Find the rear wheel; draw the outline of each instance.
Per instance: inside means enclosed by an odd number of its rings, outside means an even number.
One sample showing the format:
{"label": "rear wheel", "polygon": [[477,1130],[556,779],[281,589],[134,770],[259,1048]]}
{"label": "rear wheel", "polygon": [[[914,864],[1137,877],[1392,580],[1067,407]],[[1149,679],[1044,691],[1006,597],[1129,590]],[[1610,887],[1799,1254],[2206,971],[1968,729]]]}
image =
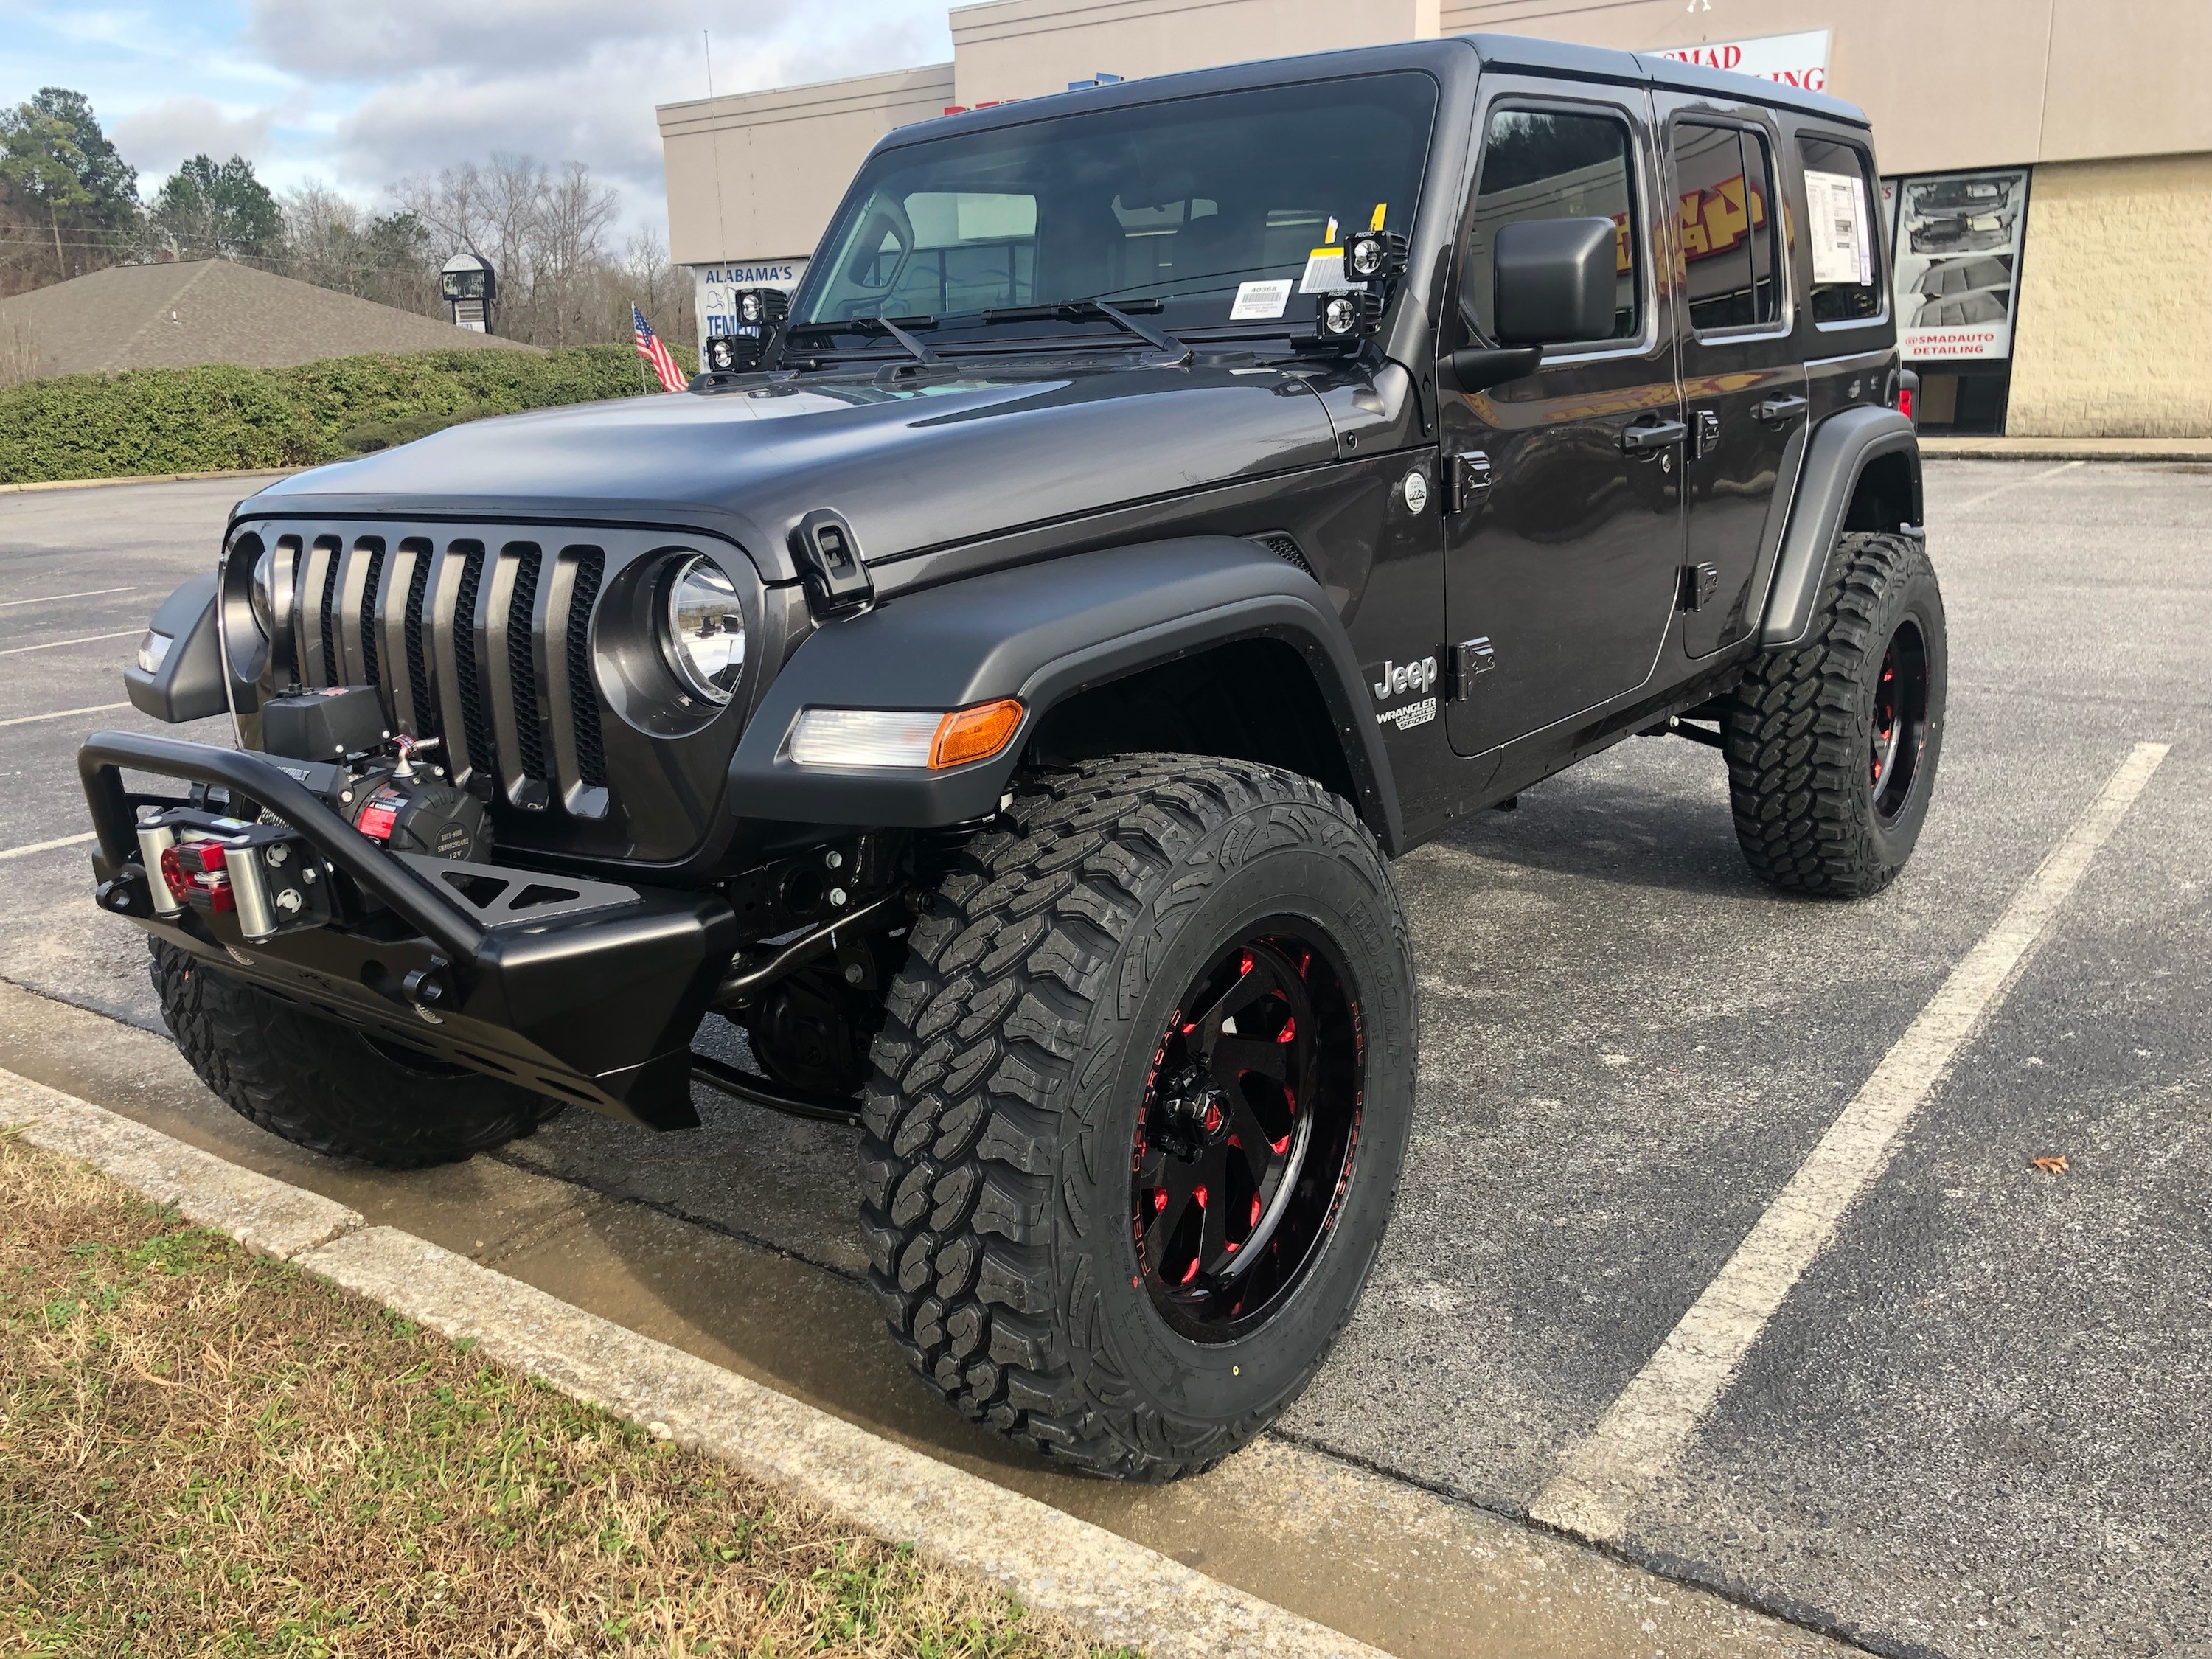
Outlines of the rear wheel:
{"label": "rear wheel", "polygon": [[1922,545],[1899,535],[1850,532],[1840,538],[1814,628],[1802,646],[1759,659],[1734,694],[1723,726],[1735,823],[1744,854],[1757,875],[1780,888],[1826,896],[1862,897],[1889,884],[1911,854],[1929,806],[1942,744],[1947,678],[1945,614],[1937,580]]}
{"label": "rear wheel", "polygon": [[324,1019],[207,965],[163,940],[152,941],[151,978],[177,1047],[210,1090],[256,1125],[311,1151],[393,1168],[412,1168],[457,1161],[523,1136],[561,1110],[562,1103],[459,1067],[441,1066],[374,1041],[352,1028]]}
{"label": "rear wheel", "polygon": [[912,934],[912,953],[893,988],[864,1108],[862,1221],[879,1300],[911,1364],[959,1411],[1033,1449],[1101,1474],[1157,1480],[1204,1468],[1255,1436],[1304,1389],[1350,1316],[1389,1216],[1408,1131],[1414,1057],[1412,969],[1399,898],[1378,849],[1345,804],[1297,775],[1213,757],[1133,755],[1027,779],[998,825],[972,838]]}

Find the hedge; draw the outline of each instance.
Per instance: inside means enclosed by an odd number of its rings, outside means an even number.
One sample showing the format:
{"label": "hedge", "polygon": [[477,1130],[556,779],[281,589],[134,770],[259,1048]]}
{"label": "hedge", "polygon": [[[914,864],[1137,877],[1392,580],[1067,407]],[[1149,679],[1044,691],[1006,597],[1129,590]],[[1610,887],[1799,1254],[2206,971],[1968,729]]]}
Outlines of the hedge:
{"label": "hedge", "polygon": [[[0,390],[0,483],[314,465],[479,416],[640,394],[641,361],[628,344],[599,344],[539,353],[477,349],[339,357],[278,370],[216,364],[54,377]],[[691,368],[692,351],[671,344],[681,367]]]}

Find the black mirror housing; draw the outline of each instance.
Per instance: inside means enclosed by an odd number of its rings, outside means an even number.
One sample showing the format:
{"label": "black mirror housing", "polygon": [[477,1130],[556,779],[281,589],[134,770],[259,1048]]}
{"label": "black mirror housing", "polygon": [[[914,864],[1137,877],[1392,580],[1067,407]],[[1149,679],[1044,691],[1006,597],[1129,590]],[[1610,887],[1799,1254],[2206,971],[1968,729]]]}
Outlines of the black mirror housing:
{"label": "black mirror housing", "polygon": [[1545,345],[1603,340],[1613,334],[1615,320],[1617,277],[1616,225],[1606,217],[1519,220],[1500,227],[1494,237],[1493,256],[1496,332],[1502,344]]}
{"label": "black mirror housing", "polygon": [[142,712],[166,723],[180,723],[213,717],[228,710],[216,622],[217,577],[211,574],[188,579],[157,609],[140,650],[140,661],[124,671],[129,702]]}

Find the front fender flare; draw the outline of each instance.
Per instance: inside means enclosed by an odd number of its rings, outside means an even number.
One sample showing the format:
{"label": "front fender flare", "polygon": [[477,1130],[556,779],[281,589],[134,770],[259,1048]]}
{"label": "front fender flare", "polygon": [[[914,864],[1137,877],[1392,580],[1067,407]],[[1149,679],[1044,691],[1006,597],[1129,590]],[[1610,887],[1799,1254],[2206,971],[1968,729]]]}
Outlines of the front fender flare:
{"label": "front fender flare", "polygon": [[[731,809],[742,817],[890,827],[938,827],[992,814],[1038,720],[1074,693],[1231,640],[1274,637],[1297,649],[1316,678],[1359,797],[1353,805],[1389,851],[1402,846],[1401,823],[1386,752],[1358,694],[1363,678],[1342,623],[1314,578],[1247,540],[1205,535],[1064,556],[899,596],[857,617],[825,625],[805,641],[775,677],[742,738],[728,774]],[[1006,749],[991,760],[943,771],[799,768],[783,752],[794,719],[807,707],[951,709],[1008,696],[1023,700],[1024,724]]]}
{"label": "front fender flare", "polygon": [[1841,411],[1821,423],[1811,434],[1769,591],[1759,639],[1765,649],[1790,648],[1802,643],[1813,623],[1832,554],[1861,477],[1869,463],[1882,455],[1902,451],[1911,457],[1913,522],[1919,520],[1919,465],[1917,433],[1910,418],[1892,409],[1861,406]]}

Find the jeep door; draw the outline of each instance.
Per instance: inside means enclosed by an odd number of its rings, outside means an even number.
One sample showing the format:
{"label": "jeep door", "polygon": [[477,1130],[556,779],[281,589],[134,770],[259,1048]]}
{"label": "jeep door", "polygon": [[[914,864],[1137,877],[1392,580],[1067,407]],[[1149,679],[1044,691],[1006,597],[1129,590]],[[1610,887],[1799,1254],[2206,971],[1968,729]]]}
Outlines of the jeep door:
{"label": "jeep door", "polygon": [[1680,422],[1673,319],[1654,275],[1656,184],[1648,95],[1641,89],[1486,74],[1477,112],[1480,154],[1459,235],[1456,268],[1439,349],[1495,345],[1492,247],[1499,227],[1521,219],[1607,217],[1617,225],[1618,295],[1614,325],[1608,337],[1547,346],[1534,373],[1481,391],[1455,391],[1448,362],[1439,364],[1439,420],[1445,493],[1444,544],[1448,632],[1463,670],[1448,725],[1454,750],[1474,756],[1605,702],[1648,680],[1672,617],[1680,559]]}
{"label": "jeep door", "polygon": [[1775,187],[1781,139],[1771,116],[1757,106],[1705,95],[1657,93],[1654,98],[1665,143],[1672,258],[1683,404],[1690,430],[1684,474],[1686,503],[1684,650],[1696,659],[1741,639],[1753,629],[1761,568],[1778,547],[1808,424],[1805,369],[1794,344],[1789,260],[1784,257],[1782,193]]}

